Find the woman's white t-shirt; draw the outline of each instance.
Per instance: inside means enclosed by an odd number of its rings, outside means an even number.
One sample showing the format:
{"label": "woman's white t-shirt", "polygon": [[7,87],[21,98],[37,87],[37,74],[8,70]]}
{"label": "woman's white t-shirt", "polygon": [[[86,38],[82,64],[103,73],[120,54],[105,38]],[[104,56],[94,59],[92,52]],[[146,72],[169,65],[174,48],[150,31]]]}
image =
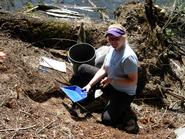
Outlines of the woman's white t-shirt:
{"label": "woman's white t-shirt", "polygon": [[[131,48],[127,42],[125,45],[122,50],[117,51],[113,48],[110,46],[111,47],[105,58],[104,63],[104,64],[108,77],[115,79],[124,78],[128,78],[128,74],[134,72],[138,72],[138,67],[137,65],[138,59],[135,53]],[[113,83],[110,84],[117,90],[121,92],[124,92],[128,94],[129,95],[135,95],[136,93],[136,91],[137,85],[131,85],[117,84],[113,82]]]}

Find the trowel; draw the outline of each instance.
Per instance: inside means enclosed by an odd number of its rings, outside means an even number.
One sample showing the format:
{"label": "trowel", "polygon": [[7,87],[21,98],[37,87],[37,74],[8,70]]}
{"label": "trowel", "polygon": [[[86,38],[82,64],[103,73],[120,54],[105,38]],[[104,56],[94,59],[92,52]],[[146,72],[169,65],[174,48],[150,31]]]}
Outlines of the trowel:
{"label": "trowel", "polygon": [[96,90],[94,95],[95,99],[101,96],[103,93],[101,90],[102,89],[98,89]]}

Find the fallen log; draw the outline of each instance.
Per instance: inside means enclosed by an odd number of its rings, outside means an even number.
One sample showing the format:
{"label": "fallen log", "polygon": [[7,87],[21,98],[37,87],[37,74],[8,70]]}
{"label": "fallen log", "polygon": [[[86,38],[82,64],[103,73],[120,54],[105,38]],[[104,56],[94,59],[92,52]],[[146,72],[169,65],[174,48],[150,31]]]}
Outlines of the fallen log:
{"label": "fallen log", "polygon": [[62,8],[60,9],[50,9],[45,11],[47,12],[57,14],[67,15],[66,16],[66,17],[69,16],[73,16],[76,17],[74,16],[79,17],[83,17],[86,15],[83,15],[75,11],[70,10]]}
{"label": "fallen log", "polygon": [[158,85],[158,89],[159,89],[161,93],[168,94],[176,98],[177,99],[178,99],[184,102],[185,101],[185,97],[179,94],[177,94],[172,91],[175,91],[170,88],[163,87]]}
{"label": "fallen log", "polygon": [[[68,23],[64,21],[57,22],[49,20],[42,18],[35,18],[28,16],[24,14],[18,13],[14,14],[9,12],[1,11],[0,12],[0,22],[1,30],[5,30],[10,33],[11,33],[12,36],[17,37],[18,37],[22,40],[29,42],[38,42],[47,38],[65,38],[74,39],[74,41],[77,37],[77,33],[75,27],[72,23]],[[49,42],[48,40],[47,44]]]}
{"label": "fallen log", "polygon": [[72,6],[68,5],[64,5],[64,7],[74,9],[85,11],[89,12],[93,12],[99,10],[106,10],[106,8],[104,7],[98,7],[84,6],[80,6],[76,5]]}
{"label": "fallen log", "polygon": [[[79,37],[78,35],[79,35],[78,31],[80,27],[81,23],[81,21],[75,20],[68,20],[70,21],[62,20],[56,20],[48,18],[42,16],[38,17],[33,17],[29,15],[20,13],[13,13],[5,11],[0,10],[0,30],[2,30],[8,32],[14,37],[19,38],[24,41],[33,43],[34,42],[38,42],[33,44],[36,45],[40,47],[49,47],[54,46],[54,44],[58,43],[57,47],[64,49],[65,49],[75,44],[75,43]],[[99,34],[102,34],[102,29],[99,28],[103,28],[107,25],[97,24],[92,23],[94,22],[89,22],[83,21],[86,27],[85,34],[87,34],[86,42],[92,44],[93,40],[97,40],[97,36],[98,36],[103,39],[98,39],[101,40],[105,40],[104,36]],[[51,38],[59,38],[58,40]],[[96,47],[96,43],[92,45]],[[99,45],[98,40],[97,43]],[[70,40],[72,41],[67,41]]]}

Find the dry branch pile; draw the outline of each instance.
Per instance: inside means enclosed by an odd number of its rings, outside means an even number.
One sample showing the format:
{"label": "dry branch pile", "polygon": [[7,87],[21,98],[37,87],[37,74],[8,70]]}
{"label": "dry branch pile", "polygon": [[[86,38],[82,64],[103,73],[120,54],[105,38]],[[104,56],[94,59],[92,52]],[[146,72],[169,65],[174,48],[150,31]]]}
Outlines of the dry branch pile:
{"label": "dry branch pile", "polygon": [[[184,103],[184,87],[185,77],[184,79],[185,72],[185,68],[184,64],[185,60],[184,58],[185,52],[184,41],[185,43],[184,35],[184,31],[179,28],[176,28],[177,24],[184,29],[184,14],[178,7],[173,11],[169,11],[169,9],[163,9],[153,4],[151,0],[146,0],[145,5],[139,4],[134,3],[130,4],[132,8],[125,6],[119,8],[115,13],[119,22],[126,25],[131,36],[130,37],[137,52],[141,65],[146,71],[146,81],[145,88],[143,91],[144,94],[157,96],[158,94],[161,99],[167,100],[170,104],[166,105],[170,107],[175,103],[175,104],[180,101],[180,105]],[[122,11],[128,11],[126,12],[120,12]]]}

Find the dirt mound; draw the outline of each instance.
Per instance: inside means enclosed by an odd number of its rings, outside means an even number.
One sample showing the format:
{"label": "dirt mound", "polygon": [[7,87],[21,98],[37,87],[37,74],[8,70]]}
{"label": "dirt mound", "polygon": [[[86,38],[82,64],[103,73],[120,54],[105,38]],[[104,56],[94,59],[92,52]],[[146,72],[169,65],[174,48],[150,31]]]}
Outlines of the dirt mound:
{"label": "dirt mound", "polygon": [[[142,93],[146,96],[147,94],[152,95],[159,95],[162,99],[167,93],[169,88],[175,93],[184,96],[183,92],[184,88],[183,85],[185,81],[184,74],[184,49],[181,54],[180,50],[185,48],[179,45],[185,41],[183,35],[179,36],[177,32],[173,31],[176,33],[176,39],[173,38],[173,36],[168,36],[163,29],[170,17],[168,17],[168,12],[163,13],[164,9],[160,8],[161,7],[156,6],[154,11],[156,19],[156,27],[152,29],[149,23],[149,20],[146,15],[147,15],[146,10],[146,6],[140,3],[133,2],[129,4],[125,5],[119,7],[115,13],[119,22],[126,26],[128,31],[129,41],[136,52],[139,59],[140,65],[144,71],[141,71],[141,81],[139,82],[145,83],[145,88]],[[176,27],[169,25],[172,30]],[[176,24],[176,22],[172,22],[171,24]],[[180,39],[180,43],[176,40]],[[183,34],[182,31],[178,31]],[[160,89],[164,87],[166,89]],[[183,24],[182,22],[178,24]],[[165,34],[167,36],[162,36]],[[182,100],[184,99],[179,99]]]}

